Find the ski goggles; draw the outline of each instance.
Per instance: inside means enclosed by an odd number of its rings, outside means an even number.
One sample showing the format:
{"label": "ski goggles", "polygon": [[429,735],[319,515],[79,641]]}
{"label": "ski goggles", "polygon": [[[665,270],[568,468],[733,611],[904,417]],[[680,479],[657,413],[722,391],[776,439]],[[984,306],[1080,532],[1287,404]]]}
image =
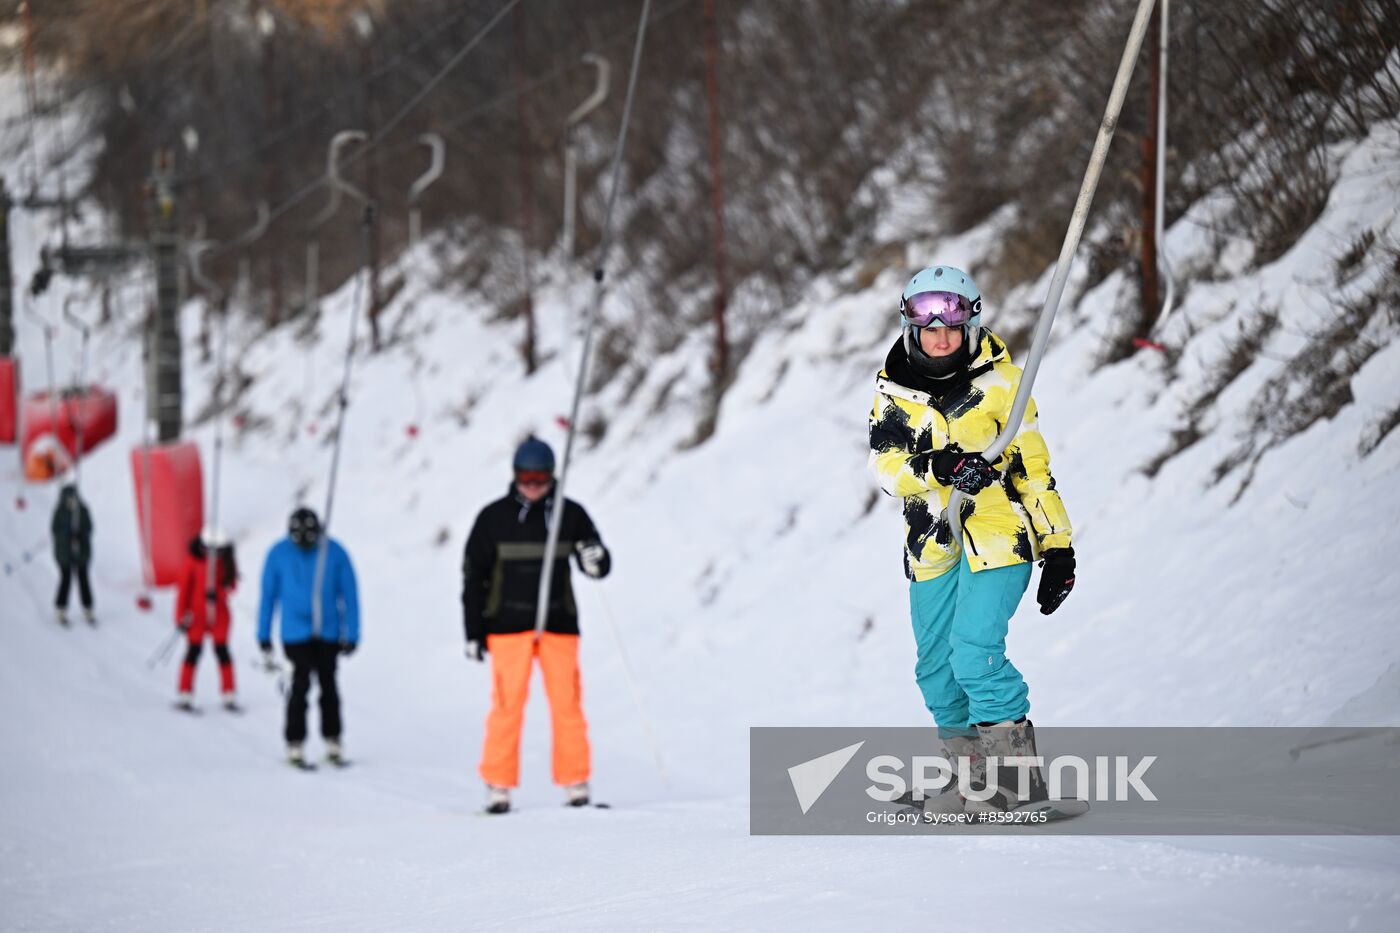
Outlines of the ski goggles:
{"label": "ski goggles", "polygon": [[524,486],[541,486],[548,485],[552,480],[552,475],[549,471],[537,470],[522,470],[516,472],[515,477],[517,484]]}
{"label": "ski goggles", "polygon": [[936,324],[947,327],[959,327],[968,323],[980,310],[980,299],[975,302],[960,294],[944,291],[933,291],[915,294],[901,301],[900,311],[905,320],[915,327],[928,327]]}

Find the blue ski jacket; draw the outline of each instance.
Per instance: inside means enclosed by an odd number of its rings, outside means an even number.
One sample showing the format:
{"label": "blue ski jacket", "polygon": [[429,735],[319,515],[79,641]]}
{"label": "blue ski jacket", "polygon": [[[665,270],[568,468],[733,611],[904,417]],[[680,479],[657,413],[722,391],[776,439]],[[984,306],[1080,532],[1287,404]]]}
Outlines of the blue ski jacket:
{"label": "blue ski jacket", "polygon": [[322,632],[315,631],[312,596],[319,548],[301,549],[288,536],[270,548],[263,568],[257,639],[262,643],[271,642],[273,617],[280,604],[281,612],[281,641],[285,644],[299,644],[315,639],[324,641],[357,644],[359,639],[359,611],[356,578],[346,550],[334,539],[328,540],[325,572],[322,590]]}

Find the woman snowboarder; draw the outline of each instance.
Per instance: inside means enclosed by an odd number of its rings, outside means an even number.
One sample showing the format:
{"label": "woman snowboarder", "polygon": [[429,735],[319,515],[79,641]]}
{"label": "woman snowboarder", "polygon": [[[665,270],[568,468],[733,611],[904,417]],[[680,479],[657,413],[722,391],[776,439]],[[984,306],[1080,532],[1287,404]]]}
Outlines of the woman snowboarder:
{"label": "woman snowboarder", "polygon": [[[902,498],[905,523],[904,571],[910,582],[910,606],[917,651],[915,677],[952,765],[967,768],[970,786],[992,792],[985,802],[945,793],[939,807],[978,809],[1050,808],[1040,768],[1030,768],[1029,800],[1017,799],[1015,768],[999,768],[997,788],[986,787],[986,759],[1036,754],[1025,679],[1004,653],[1008,624],[1030,580],[1032,561],[1043,562],[1037,599],[1044,615],[1055,611],[1074,586],[1075,565],[1070,522],[1049,467],[1049,454],[1031,401],[1014,440],[993,464],[980,455],[1006,426],[1022,371],[1011,362],[1004,342],[981,325],[982,294],[967,273],[947,265],[920,270],[905,287],[900,304],[902,330],[879,376],[869,427],[869,466],[885,493]],[[954,489],[966,495],[961,507],[962,541],[953,542],[945,508]]]}

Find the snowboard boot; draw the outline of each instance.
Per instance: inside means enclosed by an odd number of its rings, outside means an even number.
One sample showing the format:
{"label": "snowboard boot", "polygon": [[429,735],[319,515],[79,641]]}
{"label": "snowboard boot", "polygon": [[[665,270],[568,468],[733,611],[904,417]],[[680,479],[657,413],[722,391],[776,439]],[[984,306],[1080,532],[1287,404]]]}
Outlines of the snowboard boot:
{"label": "snowboard boot", "polygon": [[325,738],[325,751],[327,760],[332,764],[338,766],[343,765],[345,760],[343,756],[343,751],[342,746],[338,738]]}
{"label": "snowboard boot", "polygon": [[90,626],[95,627],[97,623],[93,608],[91,607],[84,607],[83,611],[86,623]]}
{"label": "snowboard boot", "polygon": [[224,709],[229,712],[234,713],[242,712],[242,707],[238,704],[236,693],[232,691],[227,691],[222,694],[222,704]]}
{"label": "snowboard boot", "polygon": [[489,814],[503,814],[510,811],[510,789],[486,784],[487,795],[485,812]]}
{"label": "snowboard boot", "polygon": [[183,711],[189,712],[194,710],[194,706],[192,692],[188,691],[180,691],[177,696],[176,708]]}
{"label": "snowboard boot", "polygon": [[69,622],[65,609],[61,607],[55,607],[55,613],[56,621],[62,626],[68,626]]}
{"label": "snowboard boot", "polygon": [[1007,758],[1033,758],[1037,756],[1033,724],[1027,719],[1017,721],[1004,721],[990,726],[978,725],[979,740],[985,760],[980,780],[972,785],[978,798],[986,795],[985,800],[967,798],[967,812],[982,812],[1039,809],[1049,798],[1042,768],[1038,765],[1007,764]]}
{"label": "snowboard boot", "polygon": [[587,782],[580,782],[575,784],[567,785],[564,788],[567,806],[580,807],[588,806],[590,802],[590,790]]}
{"label": "snowboard boot", "polygon": [[288,743],[286,755],[288,763],[295,767],[302,768],[306,767],[306,763],[303,750],[302,743]]}
{"label": "snowboard boot", "polygon": [[916,800],[912,788],[893,801],[896,805],[908,807],[916,811],[942,813],[962,812],[965,808],[959,785],[959,769],[966,763],[969,773],[969,786],[979,786],[985,782],[985,762],[979,740],[970,736],[953,736],[942,740],[941,756],[947,760],[953,772],[944,788],[936,793],[928,793],[920,800]]}

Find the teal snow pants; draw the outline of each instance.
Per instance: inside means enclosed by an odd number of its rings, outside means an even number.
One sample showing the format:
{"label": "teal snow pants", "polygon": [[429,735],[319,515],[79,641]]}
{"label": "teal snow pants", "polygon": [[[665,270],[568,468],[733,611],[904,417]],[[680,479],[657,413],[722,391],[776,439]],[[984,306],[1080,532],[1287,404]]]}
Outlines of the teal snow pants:
{"label": "teal snow pants", "polygon": [[975,723],[1017,720],[1029,713],[1028,688],[1021,674],[1005,655],[1005,642],[1009,621],[1028,585],[1032,566],[1026,563],[972,573],[964,558],[956,568],[934,579],[910,584],[911,614],[918,655],[915,670],[916,681],[942,737],[975,734]]}

